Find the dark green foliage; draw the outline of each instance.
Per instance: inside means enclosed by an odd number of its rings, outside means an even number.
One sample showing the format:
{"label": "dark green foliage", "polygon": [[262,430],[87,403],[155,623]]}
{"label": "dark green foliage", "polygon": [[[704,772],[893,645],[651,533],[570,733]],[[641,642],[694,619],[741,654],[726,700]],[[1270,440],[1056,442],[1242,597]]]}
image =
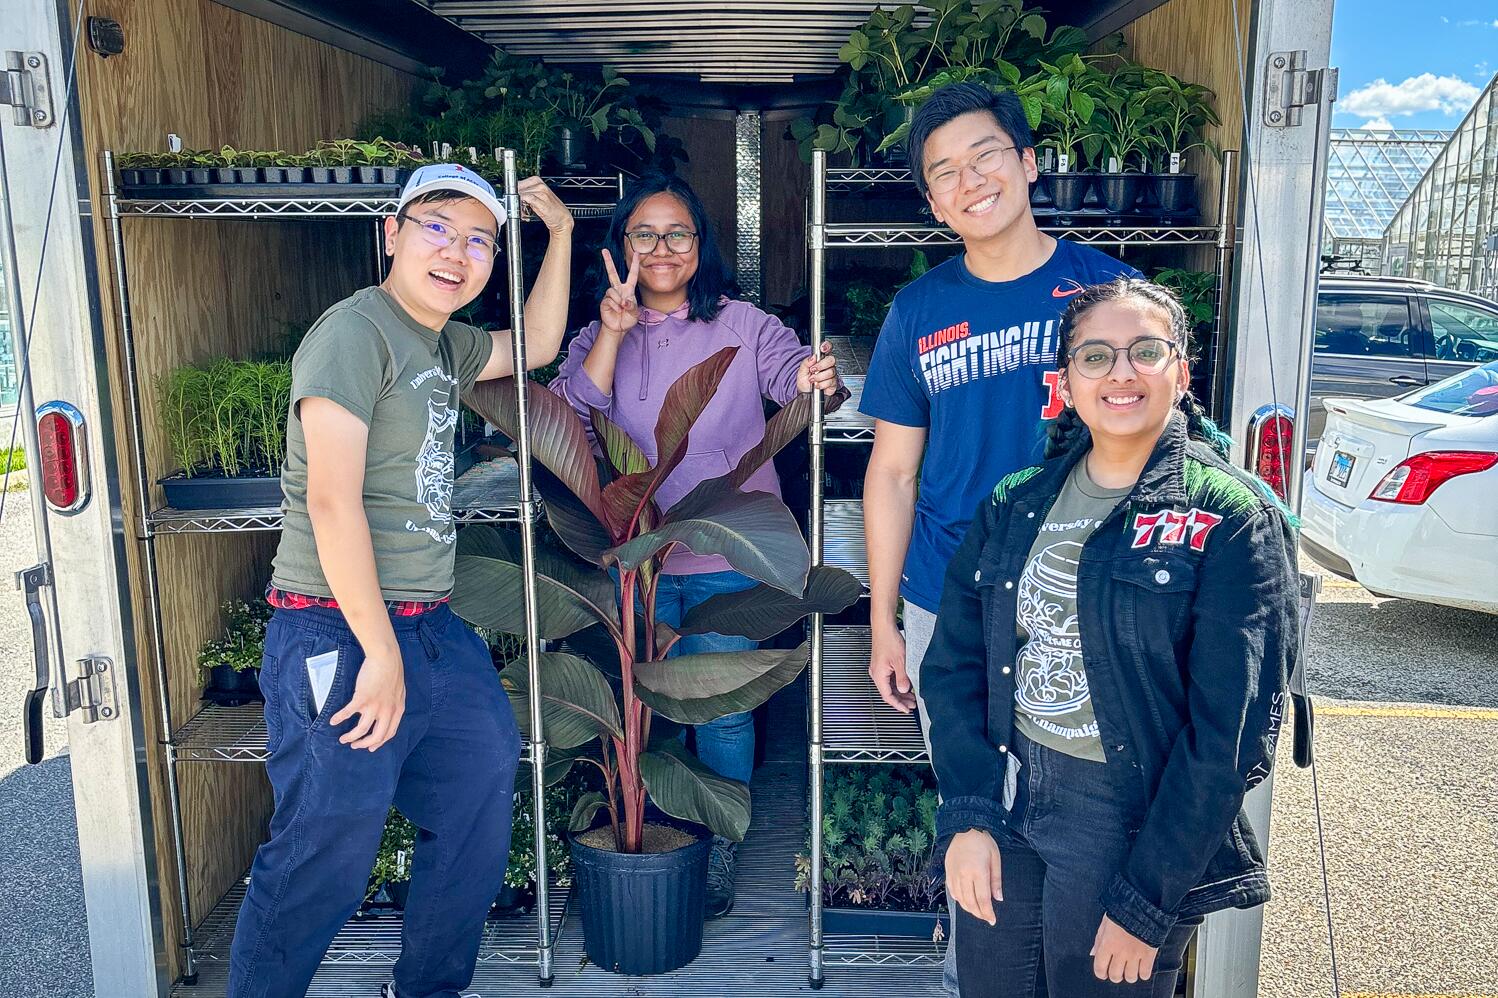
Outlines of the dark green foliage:
{"label": "dark green foliage", "polygon": [[247,601],[235,599],[226,602],[221,606],[226,618],[223,635],[204,644],[199,653],[199,666],[205,671],[219,665],[228,665],[236,672],[260,667],[263,656],[265,632],[274,609],[264,600],[258,599]]}
{"label": "dark green foliage", "polygon": [[159,383],[158,411],[167,436],[168,448],[176,468],[191,477],[202,473],[230,476],[278,474],[285,459],[285,434],[292,384],[289,360],[247,361],[219,359],[200,366],[182,367],[167,374]]}

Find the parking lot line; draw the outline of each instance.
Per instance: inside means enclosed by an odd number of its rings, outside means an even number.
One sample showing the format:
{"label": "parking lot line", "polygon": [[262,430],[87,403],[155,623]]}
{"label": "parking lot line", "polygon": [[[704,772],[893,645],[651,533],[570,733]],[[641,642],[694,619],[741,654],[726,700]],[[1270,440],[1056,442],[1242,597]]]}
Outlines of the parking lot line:
{"label": "parking lot line", "polygon": [[[1316,703],[1314,709],[1317,716],[1386,717],[1467,720],[1498,720],[1498,709],[1430,706],[1366,706]],[[1490,998],[1490,996],[1476,996],[1476,998]]]}

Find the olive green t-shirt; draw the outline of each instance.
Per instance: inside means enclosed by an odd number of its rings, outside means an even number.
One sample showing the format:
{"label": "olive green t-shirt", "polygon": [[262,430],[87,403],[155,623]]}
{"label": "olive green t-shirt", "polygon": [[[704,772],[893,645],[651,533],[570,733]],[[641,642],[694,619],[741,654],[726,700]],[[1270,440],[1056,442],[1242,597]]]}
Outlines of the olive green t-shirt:
{"label": "olive green t-shirt", "polygon": [[1019,585],[1017,624],[1020,645],[1016,661],[1015,723],[1028,739],[1069,755],[1100,762],[1105,760],[1085,669],[1078,625],[1078,570],[1083,544],[1132,488],[1104,489],[1089,479],[1084,459],[1075,466],[1050,510],[1031,549]]}
{"label": "olive green t-shirt", "polygon": [[437,599],[448,594],[452,588],[456,530],[451,508],[455,462],[453,443],[461,392],[470,389],[490,357],[493,341],[487,332],[450,320],[440,334],[418,323],[384,290],[371,286],[336,304],[321,316],[294,355],[292,397],[288,418],[287,455],[282,474],[284,526],[273,565],[272,585],[285,591],[317,596],[332,596],[321,567],[307,509],[307,452],[299,415],[299,402],[309,396],[330,399],[369,425],[363,495],[382,595],[388,600]]}

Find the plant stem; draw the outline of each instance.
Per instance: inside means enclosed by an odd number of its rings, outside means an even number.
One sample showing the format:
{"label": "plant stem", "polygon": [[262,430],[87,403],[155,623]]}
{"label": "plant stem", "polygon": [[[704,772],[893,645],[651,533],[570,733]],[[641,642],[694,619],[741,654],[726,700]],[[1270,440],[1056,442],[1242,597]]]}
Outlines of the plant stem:
{"label": "plant stem", "polygon": [[633,570],[621,572],[620,578],[622,627],[621,668],[625,742],[618,752],[621,792],[624,799],[625,817],[624,836],[620,851],[637,854],[642,850],[644,789],[638,766],[640,750],[641,706],[633,687],[633,668],[636,645],[634,605],[638,572]]}

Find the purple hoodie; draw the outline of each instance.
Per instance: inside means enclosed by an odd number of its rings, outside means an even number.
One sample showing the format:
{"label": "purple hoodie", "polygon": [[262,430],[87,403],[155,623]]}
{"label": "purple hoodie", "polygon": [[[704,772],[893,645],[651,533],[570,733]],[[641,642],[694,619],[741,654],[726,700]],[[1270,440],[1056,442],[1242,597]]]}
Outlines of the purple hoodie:
{"label": "purple hoodie", "polygon": [[[740,346],[713,398],[690,432],[687,455],[660,487],[655,498],[662,510],[671,507],[702,481],[726,475],[762,437],[765,425],[762,397],[783,405],[797,396],[797,372],[802,361],[813,352],[778,320],[749,303],[730,299],[713,322],[688,320],[686,305],[668,315],[642,306],[639,323],[624,336],[618,352],[612,395],[603,393],[582,368],[599,332],[599,321],[582,328],[571,343],[551,390],[572,404],[593,440],[589,409],[598,409],[633,439],[653,464],[658,460],[655,438],[656,421],[667,390],[684,372],[727,346]],[[732,570],[721,556],[701,556],[679,549],[666,560],[664,571],[674,574],[696,574]],[[781,493],[773,462],[765,464],[748,479],[742,490]]]}

